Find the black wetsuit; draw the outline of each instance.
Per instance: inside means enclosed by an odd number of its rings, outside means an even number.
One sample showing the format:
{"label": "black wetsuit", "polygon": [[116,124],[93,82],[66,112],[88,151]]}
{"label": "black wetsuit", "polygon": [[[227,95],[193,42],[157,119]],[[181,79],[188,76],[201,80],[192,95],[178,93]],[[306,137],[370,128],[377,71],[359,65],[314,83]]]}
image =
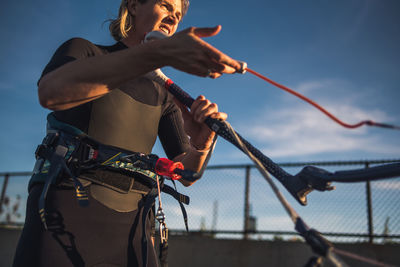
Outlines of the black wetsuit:
{"label": "black wetsuit", "polygon": [[[31,182],[27,206],[26,222],[17,249],[14,261],[14,267],[25,266],[142,266],[141,248],[142,228],[141,218],[143,207],[143,198],[146,194],[146,183],[135,177],[134,188],[128,193],[124,194],[89,180],[82,179],[89,194],[90,207],[79,207],[73,189],[66,181],[57,186],[52,186],[46,200],[46,207],[49,230],[44,232],[38,213],[38,199],[42,190],[42,183]],[[140,77],[126,83],[119,88],[100,98],[71,109],[55,112],[56,118],[60,121],[73,125],[101,143],[137,152],[150,153],[158,135],[168,157],[172,158],[186,151],[189,147],[189,140],[183,129],[182,116],[171,95],[160,86],[147,78]],[[79,38],[74,38],[63,44],[56,52],[44,70],[42,76],[71,61],[118,51],[127,47],[119,42],[112,46],[100,46]],[[157,266],[157,259],[150,240],[151,229],[154,224],[154,214],[150,213],[149,218],[146,223],[146,234],[148,241],[148,266]],[[79,178],[85,178],[84,174]]]}

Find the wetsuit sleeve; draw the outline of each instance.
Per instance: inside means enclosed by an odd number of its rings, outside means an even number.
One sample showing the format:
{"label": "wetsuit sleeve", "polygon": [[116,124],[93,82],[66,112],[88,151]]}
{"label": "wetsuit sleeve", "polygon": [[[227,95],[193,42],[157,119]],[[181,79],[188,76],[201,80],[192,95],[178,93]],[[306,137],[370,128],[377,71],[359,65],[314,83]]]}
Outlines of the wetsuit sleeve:
{"label": "wetsuit sleeve", "polygon": [[69,62],[79,59],[87,57],[94,56],[97,48],[96,46],[87,40],[80,38],[72,38],[61,45],[56,51],[49,62],[44,69],[38,81],[39,84],[40,79],[48,73],[56,69]]}
{"label": "wetsuit sleeve", "polygon": [[164,111],[163,115],[160,120],[159,125],[159,131],[158,133],[161,143],[168,158],[171,159],[189,150],[191,146],[190,143],[189,138],[184,130],[184,123],[181,112],[179,108],[174,102],[170,93],[168,99],[169,99],[167,107]]}

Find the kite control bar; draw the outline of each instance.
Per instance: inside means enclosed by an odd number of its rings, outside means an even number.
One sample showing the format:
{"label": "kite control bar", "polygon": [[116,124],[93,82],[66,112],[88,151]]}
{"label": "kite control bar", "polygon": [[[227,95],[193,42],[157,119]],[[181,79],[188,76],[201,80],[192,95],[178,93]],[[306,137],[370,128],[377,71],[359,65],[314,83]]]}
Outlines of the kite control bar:
{"label": "kite control bar", "polygon": [[[300,179],[286,172],[270,159],[238,134],[236,133],[232,133],[231,129],[224,120],[222,121],[208,117],[205,121],[209,128],[223,138],[237,147],[243,152],[244,151],[239,142],[235,139],[235,134],[238,136],[240,140],[255,157],[260,160],[262,164],[266,169],[269,172],[282,183],[285,187],[301,205],[306,205],[307,203],[306,195],[314,189],[324,191],[333,189],[328,182],[322,181],[318,181],[317,184],[309,184],[314,181],[307,181],[307,177]],[[159,68],[146,74],[145,76],[163,86],[183,104],[189,108],[193,105],[194,99],[164,74]],[[161,39],[167,37],[162,32],[154,31],[146,35],[144,42]],[[243,72],[247,64],[243,63]]]}
{"label": "kite control bar", "polygon": [[[361,181],[400,176],[400,164],[395,164],[387,165],[366,169],[350,171],[344,171],[332,173],[322,169],[310,166],[306,167],[296,175],[291,175],[281,168],[279,166],[237,133],[233,133],[233,130],[226,122],[208,117],[205,121],[209,128],[244,152],[242,144],[257,158],[269,173],[279,180],[298,202],[302,205],[307,205],[306,195],[314,189],[321,191],[332,190],[335,188],[330,185],[332,181],[343,182],[348,178],[348,182]],[[190,108],[194,101],[194,99],[170,79],[159,69],[148,73],[145,75],[163,86],[183,104]],[[154,31],[146,35],[145,42],[153,40],[161,39],[166,37],[162,32]],[[242,61],[242,73],[249,70],[246,63]],[[237,135],[241,142],[238,142],[233,135]]]}
{"label": "kite control bar", "polygon": [[[301,176],[297,177],[290,174],[281,168],[274,162],[253,146],[246,140],[238,134],[237,134],[241,141],[254,156],[261,161],[262,165],[276,178],[282,183],[285,187],[300,204],[305,205],[307,204],[306,195],[314,189],[322,191],[334,189],[330,185],[329,181],[310,179],[306,176]],[[162,73],[161,70],[158,69],[145,75],[147,77],[155,81],[166,88],[171,93],[182,103],[186,106],[190,108],[194,101],[194,99],[171,80]],[[205,121],[209,128],[244,152],[240,144],[236,140],[230,128],[225,121],[222,121],[208,117]]]}
{"label": "kite control bar", "polygon": [[[306,224],[286,200],[271,179],[267,171],[277,178],[300,204],[306,205],[307,201],[306,197],[308,193],[315,189],[320,191],[331,190],[335,188],[330,185],[332,181],[341,182],[356,182],[394,177],[400,176],[400,163],[378,166],[366,169],[353,170],[347,171],[339,171],[332,173],[325,170],[311,166],[307,166],[300,171],[297,175],[290,175],[234,131],[228,122],[222,121],[208,117],[205,121],[209,128],[234,145],[251,158],[267,181],[271,186],[275,194],[286,210],[294,223],[296,231],[302,236],[311,247],[315,253],[328,259],[336,266],[348,266],[335,254],[344,253],[335,248],[317,231],[307,226]],[[160,69],[158,69],[145,75],[163,86],[177,98],[181,103],[190,108],[194,101],[192,97],[184,91],[170,79],[163,74]],[[151,32],[146,36],[145,41],[160,39],[167,37],[159,32]],[[376,123],[366,122],[348,128],[354,128],[366,124],[372,126],[377,126],[396,129],[400,128]],[[319,261],[321,257],[313,257],[307,264],[307,266],[320,266]],[[251,72],[243,61],[241,73],[243,73],[247,70]],[[358,255],[351,255],[365,262],[373,262],[369,259],[365,258],[361,259]],[[384,266],[380,263],[375,261],[374,264]]]}
{"label": "kite control bar", "polygon": [[[314,189],[319,191],[334,190],[330,182],[359,182],[369,180],[375,180],[400,176],[400,163],[396,163],[378,166],[365,169],[343,171],[339,171],[331,173],[323,169],[311,166],[306,166],[297,174],[293,176],[281,168],[279,166],[237,133],[235,133],[246,147],[262,164],[274,177],[278,179],[300,204],[307,205],[306,195]],[[162,85],[170,92],[181,102],[186,106],[190,108],[194,101],[194,99],[171,80],[162,73],[161,70],[158,69],[145,75]],[[205,121],[209,128],[244,152],[240,143],[234,138],[234,134],[226,122],[208,117]]]}

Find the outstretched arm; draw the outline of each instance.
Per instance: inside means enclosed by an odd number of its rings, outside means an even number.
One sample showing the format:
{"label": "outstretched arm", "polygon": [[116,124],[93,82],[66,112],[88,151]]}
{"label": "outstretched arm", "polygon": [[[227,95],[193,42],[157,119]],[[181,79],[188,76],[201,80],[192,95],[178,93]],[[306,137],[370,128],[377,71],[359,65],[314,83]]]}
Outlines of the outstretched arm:
{"label": "outstretched arm", "polygon": [[213,28],[199,28],[191,27],[168,38],[130,47],[124,50],[104,55],[85,58],[72,61],[46,74],[40,81],[38,90],[40,103],[43,107],[55,110],[61,110],[71,108],[93,100],[106,94],[128,81],[163,66],[171,66],[179,70],[195,75],[217,78],[224,73],[233,73],[240,70],[240,63],[232,59],[206,42],[201,38],[216,35],[220,30],[220,26]]}

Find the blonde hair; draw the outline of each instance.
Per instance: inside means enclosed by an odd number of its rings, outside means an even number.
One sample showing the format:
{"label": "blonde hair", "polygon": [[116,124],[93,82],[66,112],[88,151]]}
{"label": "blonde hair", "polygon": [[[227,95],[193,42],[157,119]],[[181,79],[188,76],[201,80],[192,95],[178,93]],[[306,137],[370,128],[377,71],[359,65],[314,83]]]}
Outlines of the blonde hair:
{"label": "blonde hair", "polygon": [[[117,18],[113,20],[111,18],[110,22],[109,29],[112,36],[116,41],[119,41],[124,38],[128,37],[128,31],[133,27],[133,23],[134,19],[133,15],[129,13],[128,8],[128,0],[122,0],[120,6],[118,16]],[[186,14],[189,6],[189,0],[181,0],[182,4],[182,17]],[[138,0],[138,2],[142,3],[142,4],[149,0]]]}

